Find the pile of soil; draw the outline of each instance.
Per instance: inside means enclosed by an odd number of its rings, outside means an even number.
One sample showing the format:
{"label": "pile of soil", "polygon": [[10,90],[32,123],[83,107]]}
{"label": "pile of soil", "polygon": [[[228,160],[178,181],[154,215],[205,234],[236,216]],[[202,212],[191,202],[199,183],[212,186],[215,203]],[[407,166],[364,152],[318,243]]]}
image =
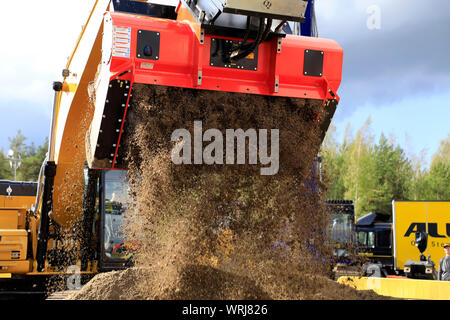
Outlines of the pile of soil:
{"label": "pile of soil", "polygon": [[[358,291],[350,287],[340,284],[322,276],[312,275],[305,275],[297,278],[291,277],[291,283],[280,283],[276,278],[270,282],[262,283],[241,275],[223,271],[213,267],[198,265],[187,265],[180,269],[178,283],[167,292],[163,299],[176,300],[280,300],[284,299],[293,300],[390,300],[391,298],[378,295],[372,291]],[[152,278],[153,274],[149,270],[137,268],[130,268],[123,271],[116,271],[99,274],[80,290],[69,295],[66,299],[71,300],[154,300],[162,297],[155,297],[151,288],[145,291],[139,290],[141,281],[148,283],[148,279]]]}
{"label": "pile of soil", "polygon": [[[322,101],[207,91],[136,84],[133,89],[133,100],[127,118],[128,133],[123,144],[127,150],[128,181],[131,198],[125,218],[126,224],[123,231],[129,241],[139,242],[139,250],[133,255],[134,269],[98,275],[79,292],[73,295],[73,299],[377,299],[377,294],[361,293],[327,279],[330,274],[332,251],[328,237],[329,217],[324,207],[326,194],[317,192],[304,181],[320,148],[322,134],[316,119],[322,107]],[[247,148],[247,164],[233,165],[175,165],[171,159],[171,153],[176,143],[170,140],[175,129],[187,129],[194,138],[193,121],[202,121],[203,130],[216,129],[225,134],[227,129],[279,130],[279,173],[272,176],[260,175],[261,165],[249,165]]]}

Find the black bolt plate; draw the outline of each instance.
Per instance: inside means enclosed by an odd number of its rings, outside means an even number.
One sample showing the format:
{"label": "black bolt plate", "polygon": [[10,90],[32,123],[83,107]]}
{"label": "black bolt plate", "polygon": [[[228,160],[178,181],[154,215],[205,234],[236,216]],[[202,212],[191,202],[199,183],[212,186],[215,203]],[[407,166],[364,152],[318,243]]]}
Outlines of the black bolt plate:
{"label": "black bolt plate", "polygon": [[104,111],[99,133],[95,155],[96,159],[107,159],[112,168],[115,153],[118,142],[123,119],[130,90],[130,82],[125,80],[112,80],[110,84],[105,104]]}
{"label": "black bolt plate", "polygon": [[245,58],[235,62],[229,63],[231,62],[226,61],[226,56],[225,52],[229,52],[233,47],[237,47],[240,42],[231,40],[212,38],[211,43],[211,48],[210,65],[214,67],[221,67],[237,69],[256,71],[258,67],[258,48],[251,54]]}
{"label": "black bolt plate", "polygon": [[319,77],[323,77],[323,72],[324,52],[322,51],[306,49],[304,55],[304,65],[303,74],[307,76]]}
{"label": "black bolt plate", "polygon": [[5,180],[1,181],[0,179],[0,196],[7,196],[9,195],[7,191],[8,187],[12,189],[10,196],[32,196],[36,195],[37,187],[37,183],[35,182],[16,182],[18,181],[13,182]]}
{"label": "black bolt plate", "polygon": [[[136,54],[137,58],[151,60],[159,60],[160,54],[160,33],[155,31],[138,30],[137,37],[137,49]],[[146,52],[145,48],[148,46],[150,49],[150,51]]]}

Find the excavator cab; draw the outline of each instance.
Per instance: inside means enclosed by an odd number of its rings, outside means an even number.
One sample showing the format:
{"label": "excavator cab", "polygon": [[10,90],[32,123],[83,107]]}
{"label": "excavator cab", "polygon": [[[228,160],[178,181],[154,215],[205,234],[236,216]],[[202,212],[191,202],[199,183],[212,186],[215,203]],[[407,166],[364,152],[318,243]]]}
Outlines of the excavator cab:
{"label": "excavator cab", "polygon": [[[129,241],[124,237],[123,232],[129,200],[127,181],[127,172],[123,170],[101,170],[93,173],[93,170],[85,169],[85,184],[87,189],[91,186],[90,191],[85,193],[84,202],[93,204],[85,207],[85,219],[83,219],[87,224],[85,230],[91,230],[85,234],[88,240],[85,245],[88,249],[82,257],[82,265],[87,265],[88,261],[94,260],[98,260],[98,270],[105,271],[120,269],[128,266],[132,259],[133,254],[139,246],[139,243]],[[87,216],[94,218],[86,219]]]}
{"label": "excavator cab", "polygon": [[99,190],[101,190],[99,211],[100,213],[100,239],[103,244],[100,251],[101,258],[99,265],[99,269],[116,269],[125,265],[128,260],[132,257],[133,250],[124,237],[122,229],[124,225],[128,201],[128,191],[126,179],[126,171],[112,170],[106,170],[101,173],[99,181]]}

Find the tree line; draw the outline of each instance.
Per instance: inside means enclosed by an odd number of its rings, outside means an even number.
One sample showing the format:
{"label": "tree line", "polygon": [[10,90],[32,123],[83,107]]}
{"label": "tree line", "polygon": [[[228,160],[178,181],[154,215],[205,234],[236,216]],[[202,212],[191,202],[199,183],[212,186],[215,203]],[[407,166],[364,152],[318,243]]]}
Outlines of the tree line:
{"label": "tree line", "polygon": [[[37,146],[33,143],[29,144],[25,143],[27,139],[19,129],[15,137],[9,137],[10,148],[9,149],[14,151],[14,158],[18,159],[20,153],[21,162],[20,166],[16,171],[16,181],[38,181],[39,172],[48,151],[48,139],[41,145]],[[4,150],[0,150],[0,180],[14,180],[14,171]]]}
{"label": "tree line", "polygon": [[391,215],[392,200],[450,200],[450,134],[440,143],[440,147],[432,157],[430,166],[425,163],[425,152],[408,156],[404,149],[397,144],[394,136],[381,135],[377,142],[371,132],[371,121],[369,117],[361,128],[353,135],[351,128],[347,126],[342,144],[336,141],[336,129],[332,126],[329,130],[322,146],[320,156],[322,157],[325,180],[328,192],[327,197],[331,199],[346,199],[355,201],[355,213],[359,217],[370,212]]}

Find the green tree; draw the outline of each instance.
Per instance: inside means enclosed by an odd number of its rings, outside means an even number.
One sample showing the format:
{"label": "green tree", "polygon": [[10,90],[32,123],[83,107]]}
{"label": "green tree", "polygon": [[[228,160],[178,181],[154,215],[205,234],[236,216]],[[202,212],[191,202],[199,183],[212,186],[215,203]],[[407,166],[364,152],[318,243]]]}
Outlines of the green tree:
{"label": "green tree", "polygon": [[[36,151],[32,153],[30,153],[31,155],[23,160],[18,177],[21,181],[36,181],[38,178],[40,170],[47,153],[48,147],[48,140],[47,137],[43,145],[38,147]],[[33,147],[34,149],[34,144]]]}
{"label": "green tree", "polygon": [[404,151],[398,146],[394,146],[394,141],[392,138],[390,143],[383,133],[380,138],[379,144],[375,146],[374,150],[375,168],[376,183],[375,184],[374,197],[370,200],[376,212],[391,215],[391,204],[392,200],[408,200],[412,184],[413,172],[410,161],[405,155]]}
{"label": "green tree", "polygon": [[373,158],[373,137],[370,132],[371,119],[369,117],[361,128],[357,132],[355,140],[350,142],[348,147],[344,155],[345,169],[344,175],[345,199],[353,199],[355,203],[355,211],[357,216],[360,216],[372,210],[370,201],[373,197],[375,178],[374,174],[375,164]]}
{"label": "green tree", "polygon": [[428,185],[428,177],[429,173],[425,167],[425,152],[423,149],[418,156],[412,155],[411,163],[413,174],[411,185],[411,190],[410,199],[417,200],[424,199],[424,195],[428,188],[427,183]]}
{"label": "green tree", "polygon": [[12,170],[10,166],[9,161],[5,155],[3,149],[1,149],[0,152],[0,180],[12,180],[13,178]]}
{"label": "green tree", "polygon": [[323,169],[324,174],[327,185],[327,195],[328,199],[343,199],[345,193],[345,189],[343,179],[343,171],[345,171],[345,165],[343,155],[345,152],[345,143],[339,146],[334,136],[337,129],[333,126],[330,127],[325,138],[319,155],[322,157]]}
{"label": "green tree", "polygon": [[435,154],[433,155],[430,167],[423,169],[422,166],[421,160],[416,160],[413,184],[414,187],[413,192],[413,198],[416,200],[450,200],[450,134],[442,141],[439,148]]}
{"label": "green tree", "polygon": [[29,153],[33,151],[34,150],[30,150],[35,146],[28,147],[25,143],[26,138],[22,133],[19,129],[15,137],[8,137],[8,138],[10,145],[10,149],[14,151],[15,157],[17,157],[19,153],[22,157],[26,157]]}
{"label": "green tree", "polygon": [[450,200],[450,164],[443,162],[436,162],[431,166],[428,178],[427,185],[428,189],[427,189],[425,194],[428,200]]}
{"label": "green tree", "polygon": [[448,165],[450,164],[450,134],[449,134],[446,139],[442,140],[439,148],[435,155],[433,157],[432,161],[432,165],[440,162],[445,164]]}
{"label": "green tree", "polygon": [[[17,175],[16,179],[22,181],[36,181],[38,178],[40,169],[45,158],[48,148],[48,140],[47,137],[43,145],[37,147],[32,143],[28,145],[25,142],[27,138],[22,133],[19,129],[16,136],[8,139],[10,143],[10,149],[14,151],[14,155],[17,159],[19,153],[22,160],[21,165],[17,170]],[[13,170],[10,166],[9,161],[1,149],[0,160],[0,179],[13,180],[14,176]]]}
{"label": "green tree", "polygon": [[442,141],[438,150],[433,156],[430,169],[423,180],[422,192],[421,196],[426,199],[431,200],[450,200],[450,134],[447,138]]}
{"label": "green tree", "polygon": [[370,116],[353,139],[351,127],[347,125],[344,141],[339,145],[334,138],[335,128],[331,127],[324,141],[321,151],[325,176],[327,176],[328,198],[333,199],[349,199],[355,201],[355,210],[358,217],[370,212],[392,215],[391,200],[450,200],[450,135],[440,143],[440,147],[433,156],[430,167],[426,167],[424,150],[417,156],[413,154],[409,157],[403,149],[397,144],[393,135],[388,138],[382,133],[377,145],[373,141],[373,137],[370,133]]}

